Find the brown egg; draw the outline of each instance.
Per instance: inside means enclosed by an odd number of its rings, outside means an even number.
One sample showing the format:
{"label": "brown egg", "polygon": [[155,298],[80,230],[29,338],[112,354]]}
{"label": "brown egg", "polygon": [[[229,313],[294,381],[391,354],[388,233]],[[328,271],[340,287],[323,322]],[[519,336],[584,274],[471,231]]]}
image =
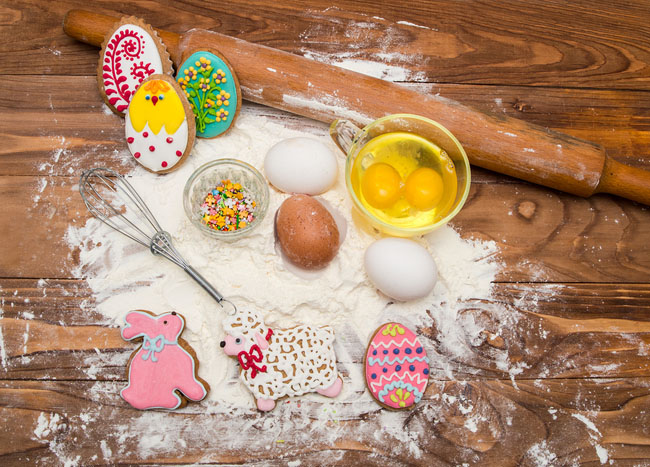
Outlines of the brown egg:
{"label": "brown egg", "polygon": [[278,242],[282,251],[290,262],[304,269],[320,269],[326,266],[335,256],[339,247],[339,233],[337,225],[332,215],[322,204],[310,196],[301,194],[292,196],[284,201],[276,213],[275,228]]}

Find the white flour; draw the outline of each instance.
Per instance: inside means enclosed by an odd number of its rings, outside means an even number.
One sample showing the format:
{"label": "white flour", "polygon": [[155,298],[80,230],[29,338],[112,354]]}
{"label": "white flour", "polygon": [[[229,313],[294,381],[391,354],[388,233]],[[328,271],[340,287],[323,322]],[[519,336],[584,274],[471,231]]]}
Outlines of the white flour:
{"label": "white flour", "polygon": [[[418,241],[431,252],[439,267],[439,280],[430,296],[407,303],[394,303],[378,293],[368,280],[362,267],[365,248],[382,236],[365,225],[353,211],[344,184],[344,158],[340,158],[338,182],[322,197],[342,213],[348,223],[347,236],[337,256],[315,281],[297,277],[285,267],[274,248],[273,219],[276,209],[287,196],[272,189],[268,214],[254,234],[233,243],[225,243],[204,236],[187,219],[182,207],[182,193],[186,180],[197,167],[211,160],[227,157],[239,158],[261,169],[266,151],[281,139],[298,136],[313,136],[337,149],[330,141],[324,124],[310,134],[286,128],[244,107],[233,129],[226,136],[212,140],[198,140],[190,157],[180,169],[160,177],[136,167],[129,176],[129,180],[149,206],[163,227],[172,235],[175,245],[182,255],[224,295],[239,307],[258,310],[265,315],[267,324],[276,327],[287,327],[300,323],[334,326],[337,334],[336,348],[340,370],[344,377],[343,394],[333,401],[314,395],[303,396],[303,400],[316,401],[324,407],[338,407],[335,417],[343,417],[346,411],[373,410],[374,402],[365,390],[362,362],[365,347],[374,330],[388,320],[400,321],[412,328],[435,325],[441,333],[441,347],[450,353],[463,352],[454,343],[470,334],[477,339],[481,330],[455,318],[465,299],[490,299],[491,285],[500,266],[494,259],[497,248],[494,242],[464,240],[450,227],[444,227]],[[254,398],[238,380],[236,361],[226,356],[218,346],[223,336],[221,325],[223,315],[216,303],[178,267],[158,257],[93,218],[82,227],[70,227],[66,236],[71,248],[81,247],[78,275],[86,278],[96,297],[97,309],[113,324],[122,325],[125,314],[132,309],[146,309],[156,313],[175,310],[186,317],[186,329],[182,335],[194,348],[200,362],[199,375],[209,383],[211,390],[202,408],[193,403],[186,410],[227,413],[254,412]],[[310,430],[335,438],[338,431],[324,428],[333,415],[325,410],[316,414],[318,420],[301,418],[294,404],[284,404],[275,409],[275,421],[283,420],[283,424],[270,428],[260,443],[268,442],[293,427],[298,438],[303,423],[310,423]],[[382,431],[373,436],[405,437],[406,449],[417,455],[419,449],[416,440],[401,430],[403,414],[386,412],[382,417]],[[140,429],[159,414],[148,412],[140,416],[139,436],[144,452],[172,449],[172,444],[148,438]],[[446,366],[432,364],[432,378],[449,376]],[[131,429],[125,425],[121,436],[130,437]],[[435,349],[428,345],[427,349],[435,362]],[[92,366],[86,373],[93,378],[97,371]],[[243,418],[240,430],[246,430],[246,422]]]}

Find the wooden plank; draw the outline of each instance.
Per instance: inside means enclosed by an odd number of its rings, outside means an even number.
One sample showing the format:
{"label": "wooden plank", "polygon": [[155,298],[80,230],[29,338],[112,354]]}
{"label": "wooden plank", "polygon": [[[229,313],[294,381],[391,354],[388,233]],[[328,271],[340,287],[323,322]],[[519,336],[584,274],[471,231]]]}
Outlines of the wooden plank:
{"label": "wooden plank", "polygon": [[[640,459],[650,456],[649,403],[649,378],[598,380],[518,381],[516,387],[509,381],[431,381],[428,400],[420,402],[414,411],[403,413],[385,412],[366,397],[349,403],[325,402],[321,399],[302,400],[300,410],[293,409],[297,401],[287,401],[270,414],[251,412],[209,414],[200,404],[194,404],[180,412],[141,412],[130,408],[118,395],[119,386],[105,382],[0,382],[0,404],[3,420],[3,439],[14,439],[20,442],[6,443],[0,458],[5,466],[32,463],[60,463],[77,459],[89,463],[147,464],[152,463],[235,463],[280,465],[292,460],[321,464],[347,465],[352,462],[374,465],[458,465],[465,463],[484,465],[544,465],[544,460],[554,465]],[[331,414],[324,419],[323,410]]]}
{"label": "wooden plank", "polygon": [[[239,0],[222,4],[191,3],[180,6],[168,1],[104,2],[91,8],[98,13],[137,15],[156,26],[180,33],[194,27],[209,29],[287,51],[367,71],[392,80],[405,81],[630,89],[646,89],[649,58],[645,19],[650,15],[650,7],[644,2],[581,1],[572,3],[517,0],[506,5],[494,0],[471,4],[434,1],[408,3],[397,1],[365,3],[361,14],[357,2],[312,0],[307,5],[295,0],[272,6],[262,0],[244,2]],[[62,34],[61,23],[65,12],[72,8],[88,8],[87,2],[80,1],[39,3],[11,0],[3,7],[0,40],[3,65],[0,69],[6,74],[32,74],[36,63],[38,73],[76,75],[94,75],[98,58],[92,48],[75,42]]]}
{"label": "wooden plank", "polygon": [[[77,174],[90,165],[104,165],[123,171],[129,170],[133,165],[126,149],[122,119],[111,112],[102,103],[94,77],[35,76],[30,79],[30,93],[23,93],[24,79],[18,76],[2,76],[0,80],[0,94],[8,97],[0,102],[0,131],[6,142],[0,150],[0,175],[64,175]],[[646,157],[650,149],[650,94],[646,92],[628,91],[563,90],[543,88],[497,86],[488,88],[470,85],[411,85],[417,89],[429,94],[438,94],[480,109],[513,116],[601,144],[618,160],[634,166],[650,169],[650,158]],[[247,103],[244,109],[245,113],[264,117],[283,125],[322,135],[326,134],[326,125],[263,106]],[[478,183],[511,182],[509,178],[474,167],[473,181]],[[495,138],[507,137],[495,134]]]}
{"label": "wooden plank", "polygon": [[[650,284],[507,284],[495,284],[494,301],[468,301],[462,304],[455,320],[456,339],[451,344],[448,335],[438,329],[438,317],[432,312],[432,327],[420,330],[432,356],[431,375],[436,380],[503,378],[529,379],[650,377],[650,364],[646,356],[650,351]],[[83,281],[38,281],[27,279],[3,279],[0,283],[0,306],[4,311],[0,324],[3,345],[0,379],[80,380],[125,380],[125,363],[137,345],[122,341],[117,325],[99,314],[88,301],[90,294]],[[346,367],[362,365],[363,350],[354,334],[336,344],[346,347],[338,355],[350,355],[349,360],[340,361],[342,371],[347,375]]]}
{"label": "wooden plank", "polygon": [[[650,222],[650,209],[629,202],[600,195],[586,200],[529,185],[513,184],[474,184],[464,208],[454,220],[453,225],[463,236],[496,241],[500,247],[499,258],[506,266],[497,278],[502,281],[589,282],[647,282],[650,269],[650,244],[646,241]],[[0,180],[0,196],[5,202],[0,207],[0,235],[6,240],[0,244],[0,277],[74,278],[72,271],[78,263],[77,253],[69,247],[64,235],[70,226],[83,225],[90,216],[77,193],[77,177],[24,177],[2,176]],[[13,219],[20,219],[22,229],[17,229]]]}
{"label": "wooden plank", "polygon": [[573,136],[600,144],[606,149],[609,155],[624,163],[646,169],[650,167],[649,149],[650,141],[650,110],[647,101],[650,97],[647,92],[633,91],[562,89],[514,86],[493,86],[418,84],[408,85],[426,94],[438,94],[484,111],[507,115],[569,134]]}

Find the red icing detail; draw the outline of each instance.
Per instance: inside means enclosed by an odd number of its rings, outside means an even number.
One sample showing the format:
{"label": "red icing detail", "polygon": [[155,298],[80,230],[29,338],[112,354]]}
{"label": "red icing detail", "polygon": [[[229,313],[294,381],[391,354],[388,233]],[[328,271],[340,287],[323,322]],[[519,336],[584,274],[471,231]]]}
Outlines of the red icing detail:
{"label": "red icing detail", "polygon": [[238,355],[238,359],[242,369],[245,371],[252,368],[251,378],[255,378],[259,372],[266,372],[267,370],[266,364],[259,368],[256,363],[263,362],[263,355],[261,350],[258,345],[253,345],[249,352],[241,351]]}
{"label": "red icing detail", "polygon": [[155,150],[155,145],[154,147],[153,145],[149,147],[149,150],[152,152],[156,151]]}
{"label": "red icing detail", "polygon": [[142,136],[146,138],[149,136],[148,131],[147,133],[146,131],[142,133]]}
{"label": "red icing detail", "polygon": [[167,163],[166,161],[163,161],[161,165],[163,168],[166,168],[168,164]]}
{"label": "red icing detail", "polygon": [[134,138],[132,137],[128,137],[127,140],[128,143],[130,144],[134,142]]}
{"label": "red icing detail", "polygon": [[270,328],[269,328],[266,336],[265,339],[270,342],[270,340],[273,335],[273,330]]}
{"label": "red icing detail", "polygon": [[136,152],[135,154],[134,152],[134,156],[136,159],[140,157],[141,156],[140,152]]}
{"label": "red icing detail", "polygon": [[166,140],[167,143],[171,144],[173,142],[173,138],[172,137],[168,137]]}
{"label": "red icing detail", "polygon": [[120,111],[126,109],[134,90],[130,90],[128,84],[124,83],[127,79],[127,72],[140,82],[145,78],[155,72],[150,63],[146,64],[142,61],[133,65],[130,70],[122,70],[122,59],[133,62],[136,59],[141,58],[145,47],[144,36],[129,29],[124,29],[111,38],[104,52],[104,62],[106,64],[102,66],[105,91],[111,90],[115,93],[119,94],[119,98],[108,102],[113,106],[119,99],[123,100],[126,104],[121,104],[116,108]]}
{"label": "red icing detail", "polygon": [[176,153],[177,156],[180,157],[184,154],[179,150],[177,150]]}

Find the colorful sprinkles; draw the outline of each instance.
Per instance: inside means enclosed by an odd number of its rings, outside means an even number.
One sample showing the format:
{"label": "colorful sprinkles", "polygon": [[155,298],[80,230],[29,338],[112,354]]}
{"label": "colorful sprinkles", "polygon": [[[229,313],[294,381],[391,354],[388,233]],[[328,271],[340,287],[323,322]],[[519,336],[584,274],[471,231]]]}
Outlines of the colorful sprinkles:
{"label": "colorful sprinkles", "polygon": [[256,203],[239,183],[232,183],[231,180],[223,180],[219,184],[206,195],[201,205],[202,223],[212,229],[219,231],[233,231],[245,228],[249,224],[255,219],[255,215]]}

